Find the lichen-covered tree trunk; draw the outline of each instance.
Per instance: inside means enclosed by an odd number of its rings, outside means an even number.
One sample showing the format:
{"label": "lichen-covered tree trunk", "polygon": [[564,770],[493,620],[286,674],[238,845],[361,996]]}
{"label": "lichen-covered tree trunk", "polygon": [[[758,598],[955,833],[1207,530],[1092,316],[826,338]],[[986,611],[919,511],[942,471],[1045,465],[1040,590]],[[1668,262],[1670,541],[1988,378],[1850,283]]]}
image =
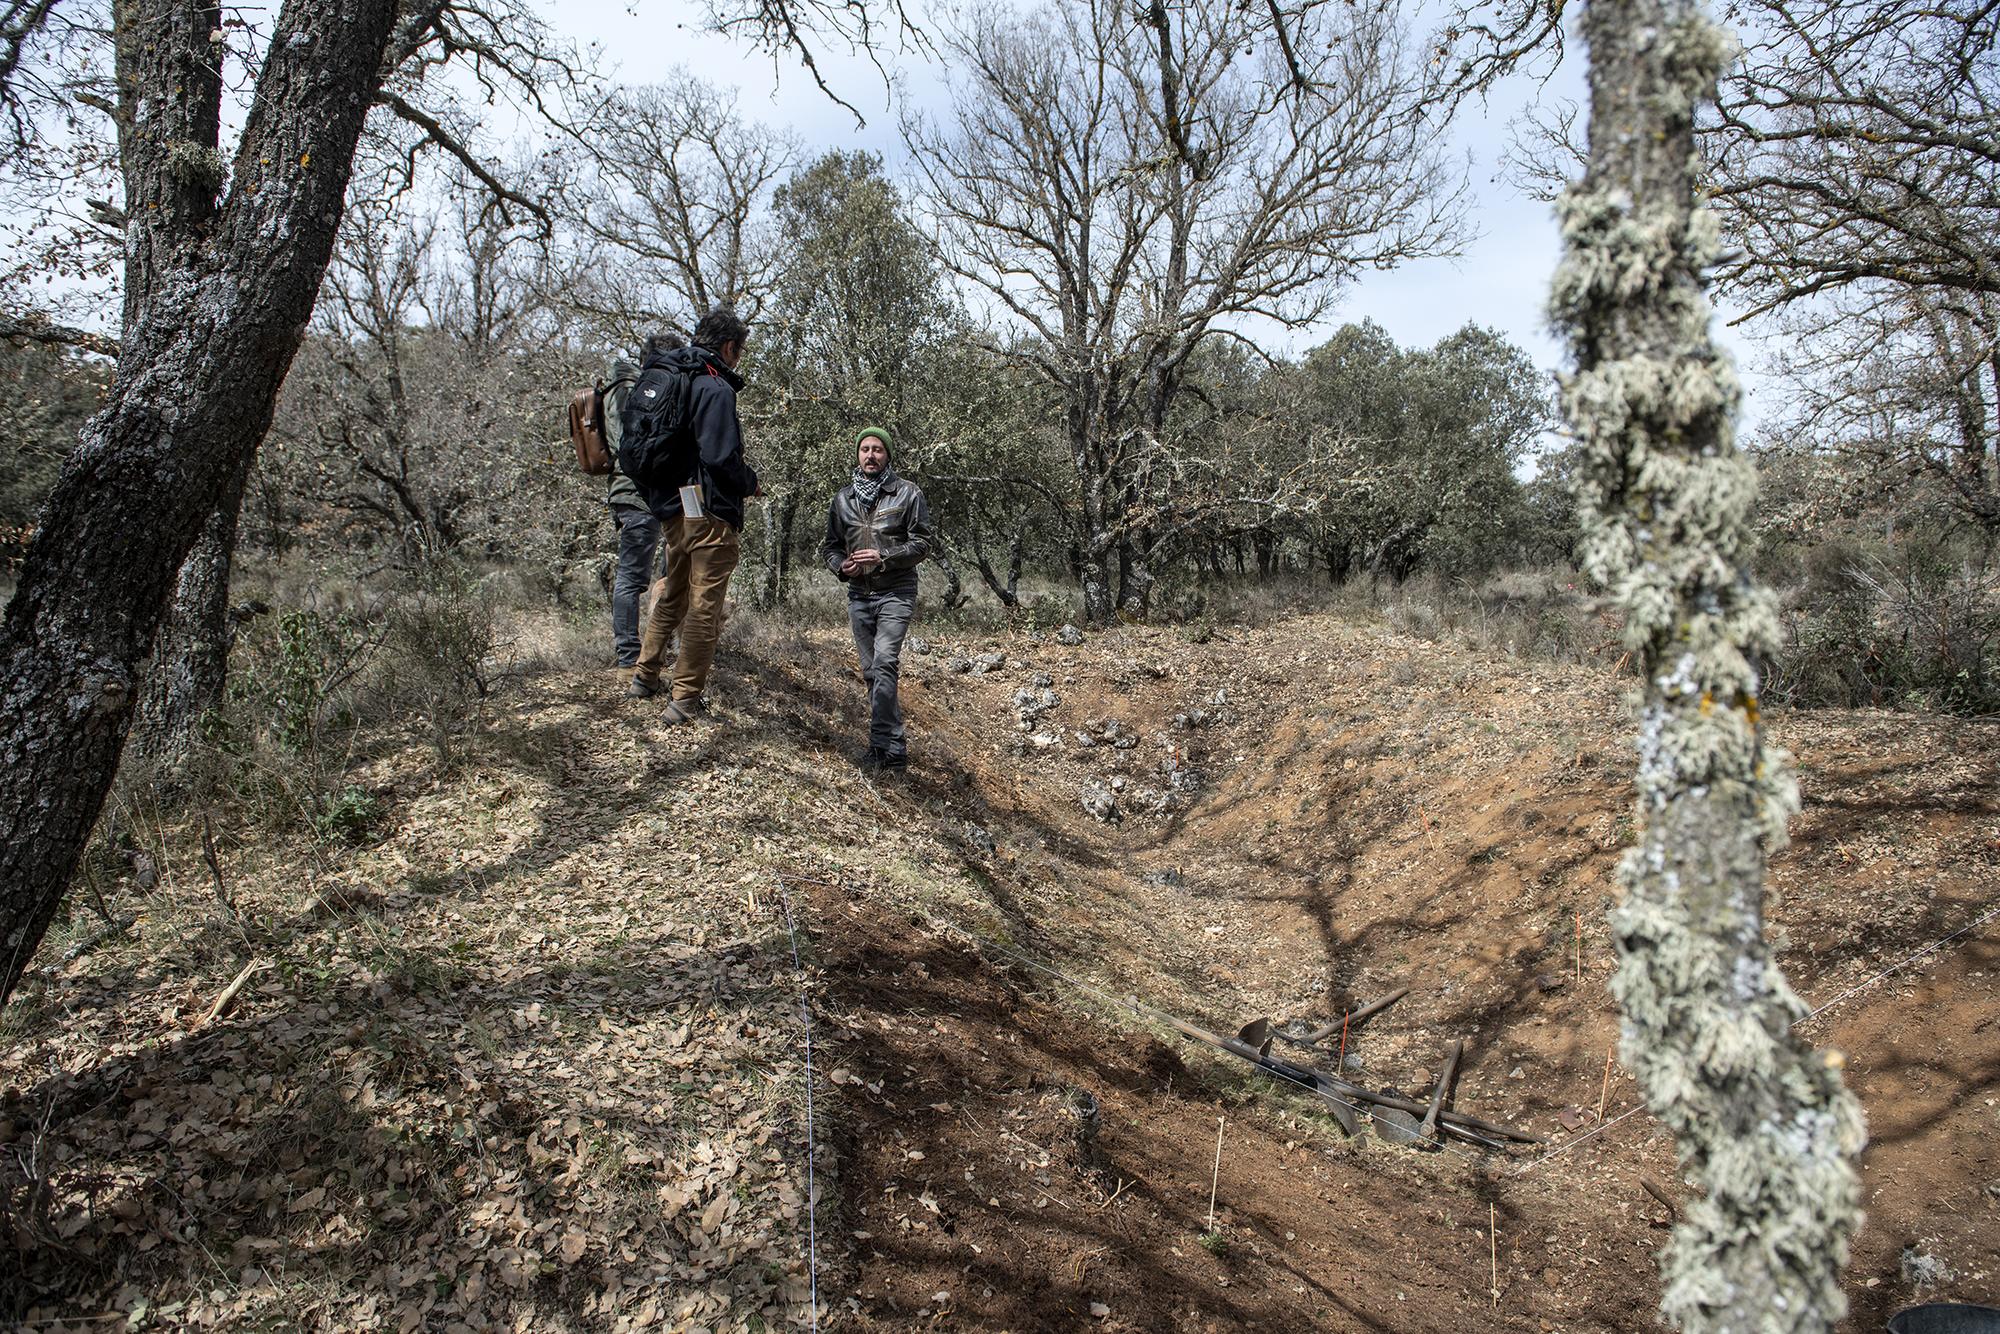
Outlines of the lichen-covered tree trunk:
{"label": "lichen-covered tree trunk", "polygon": [[1563,380],[1563,406],[1582,449],[1578,481],[1586,567],[1615,593],[1645,684],[1636,786],[1643,833],[1623,864],[1624,899],[1611,918],[1621,960],[1613,988],[1624,1010],[1622,1052],[1706,1195],[1692,1204],[1663,1257],[1665,1316],[1689,1331],[1823,1331],[1846,1311],[1839,1279],[1861,1214],[1854,1160],[1865,1140],[1860,1108],[1842,1086],[1837,1059],[1812,1051],[1792,1030],[1805,1010],[1780,973],[1762,933],[1763,869],[1797,801],[1787,756],[1760,738],[1757,662],[1777,637],[1772,599],[1747,571],[1756,476],[1733,442],[1738,389],[1730,365],[1711,343],[1703,275],[1716,257],[1716,226],[1695,201],[1694,107],[1711,95],[1730,44],[1691,0],[1592,0],[1583,21],[1592,88],[1589,173],[1560,205],[1567,255],[1555,281],[1551,313],[1570,336],[1576,369]]}
{"label": "lichen-covered tree trunk", "polygon": [[241,504],[251,459],[247,456],[216,505],[179,572],[173,599],[159,634],[127,748],[151,765],[156,791],[179,794],[205,717],[222,702],[230,647],[229,594]]}
{"label": "lichen-covered tree trunk", "polygon": [[50,924],[116,771],[140,676],[183,562],[220,498],[268,428],[280,385],[300,342],[330,254],[364,117],[382,80],[396,0],[288,1],[276,18],[231,169],[219,154],[214,6],[175,0],[121,0],[114,6],[128,223],[125,309],[117,377],[105,406],[85,427],[41,516],[0,635],[0,1003],[12,991]]}

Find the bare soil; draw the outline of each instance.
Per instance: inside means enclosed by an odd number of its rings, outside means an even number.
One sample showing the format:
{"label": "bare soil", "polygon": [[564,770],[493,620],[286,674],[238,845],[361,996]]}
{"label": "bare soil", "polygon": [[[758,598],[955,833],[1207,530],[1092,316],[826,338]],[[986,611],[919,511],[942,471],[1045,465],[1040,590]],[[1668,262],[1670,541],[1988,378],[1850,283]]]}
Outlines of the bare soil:
{"label": "bare soil", "polygon": [[[223,855],[247,933],[222,918],[190,822],[159,827],[160,885],[120,890],[139,927],[57,966],[7,1014],[0,1049],[0,1180],[14,1245],[0,1260],[12,1317],[92,1328],[187,1326],[745,1330],[806,1323],[803,981],[814,1011],[819,1287],[828,1329],[1599,1330],[1649,1326],[1667,1217],[1640,1179],[1685,1200],[1670,1144],[1616,1064],[1604,916],[1629,828],[1626,686],[1603,669],[1503,661],[1326,617],[1207,637],[1128,627],[1067,647],[1046,639],[944,635],[905,661],[914,768],[876,782],[855,768],[861,702],[842,634],[761,630],[725,655],[715,724],[667,730],[608,673],[536,677],[499,705],[472,760],[440,776],[413,736],[376,738],[363,779],[390,815],[359,849],[224,824]],[[1771,730],[1797,754],[1806,805],[1774,870],[1770,929],[1808,1005],[1842,998],[1804,1032],[1840,1051],[1869,1115],[1868,1220],[1849,1271],[1856,1331],[1914,1299],[2000,1300],[2000,919],[1871,982],[1993,907],[2000,852],[2000,727],[1904,714],[1780,715]],[[1357,1080],[1425,1097],[1449,1042],[1467,1042],[1455,1105],[1541,1136],[1535,1147],[1426,1154],[1340,1131],[1323,1106],[1127,1007],[1127,997],[1225,1033],[1258,1016],[1317,1025],[1400,985],[1412,994],[1349,1037]],[[788,871],[805,972],[793,970],[777,872]],[[212,1000],[251,961],[269,965],[212,1021]],[[1003,663],[978,675],[951,666],[983,652]]]}
{"label": "bare soil", "polygon": [[[1098,994],[1035,977],[1034,988],[1099,1050],[1118,1048],[1102,998],[1134,994],[1223,1033],[1259,1015],[1318,1024],[1400,985],[1414,990],[1350,1043],[1370,1079],[1422,1099],[1451,1039],[1467,1040],[1456,1104],[1544,1135],[1547,1145],[1476,1164],[1342,1138],[1323,1116],[1303,1136],[1284,1112],[1256,1113],[1284,1093],[1183,1047],[1203,1077],[1179,1088],[1194,1106],[1037,1046],[1032,1065],[1043,1081],[1084,1085],[1123,1118],[1133,1177],[1179,1184],[1149,1199],[1119,1276],[1100,1285],[1142,1301],[1135,1328],[1309,1318],[1321,1328],[1626,1328],[1647,1324],[1667,1212],[1639,1184],[1643,1177],[1684,1199],[1668,1137],[1640,1110],[1637,1089],[1612,1062],[1617,1016],[1604,986],[1614,964],[1602,920],[1630,831],[1623,689],[1600,670],[1498,662],[1353,626],[1306,620],[1195,644],[1164,631],[1131,630],[1075,648],[1001,646],[1028,665],[978,677],[936,671],[916,689],[916,725],[959,794],[951,808],[996,837],[988,867],[1000,936],[1082,975]],[[1773,871],[1771,925],[1790,978],[1810,1006],[1839,997],[1994,907],[2000,731],[1986,725],[1869,712],[1779,716],[1772,732],[1796,752],[1806,804]],[[1852,1328],[1876,1328],[1902,1303],[1945,1296],[1992,1301],[2000,1290],[2000,1111],[2000,946],[1991,923],[1809,1020],[1811,1039],[1842,1051],[1872,1124],[1865,1188],[1871,1217],[1851,1265]],[[1257,1280],[1279,1304],[1258,1315],[1171,1304],[1204,1286],[1158,1282],[1149,1265],[1202,1236],[1218,1082],[1232,1111],[1221,1197],[1255,1213],[1243,1240],[1281,1256],[1300,1276]],[[1165,756],[1202,775],[1197,798],[1169,816],[1093,817],[1078,795],[1122,775],[1140,808]],[[1012,690],[1035,669],[1053,676],[1064,746],[1022,749],[1009,734]],[[1074,731],[1112,717],[1142,741],[1130,750],[1067,744]],[[1486,1205],[1497,1212],[1500,1301],[1491,1309]],[[1906,1256],[1939,1259],[1952,1278],[1920,1288]],[[991,1327],[1036,1327],[1013,1306],[1000,1307]],[[1302,1138],[1320,1190],[1297,1178]],[[1205,706],[1210,725],[1178,728],[1172,720]],[[1355,1231],[1326,1233],[1328,1214],[1357,1220]]]}

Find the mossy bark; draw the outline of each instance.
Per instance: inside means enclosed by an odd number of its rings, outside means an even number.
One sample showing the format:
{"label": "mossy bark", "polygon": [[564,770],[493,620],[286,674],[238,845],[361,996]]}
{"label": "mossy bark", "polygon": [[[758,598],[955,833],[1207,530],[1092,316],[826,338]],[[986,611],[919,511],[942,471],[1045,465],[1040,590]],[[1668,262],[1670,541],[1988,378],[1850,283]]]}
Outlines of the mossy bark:
{"label": "mossy bark", "polygon": [[304,334],[340,219],[358,137],[379,85],[398,7],[394,0],[349,0],[337,5],[288,0],[276,18],[232,165],[221,172],[213,6],[170,0],[121,0],[112,11],[119,51],[121,144],[128,216],[126,297],[117,376],[105,406],[85,427],[41,515],[0,634],[0,1003],[25,971],[56,911],[118,766],[144,667],[186,557],[269,426],[279,387]]}
{"label": "mossy bark", "polygon": [[1570,336],[1576,366],[1562,383],[1563,406],[1580,446],[1578,487],[1585,567],[1614,592],[1645,682],[1637,783],[1642,834],[1621,868],[1625,894],[1611,921],[1621,960],[1613,988],[1624,1010],[1622,1050],[1657,1116],[1675,1132],[1684,1166],[1705,1189],[1663,1255],[1665,1316],[1689,1331],[1824,1331],[1845,1313],[1840,1277],[1860,1214],[1855,1159],[1865,1139],[1860,1108],[1842,1086],[1837,1059],[1812,1051],[1792,1030],[1805,1010],[1780,973],[1763,935],[1764,863],[1797,803],[1787,755],[1762,742],[1756,663],[1776,640],[1772,598],[1747,570],[1757,479],[1733,440],[1738,389],[1731,366],[1711,342],[1704,276],[1716,257],[1715,223],[1698,202],[1692,119],[1730,55],[1729,41],[1689,0],[1595,0],[1583,18],[1592,89],[1589,172],[1559,206],[1567,252],[1552,293],[1552,317]]}
{"label": "mossy bark", "polygon": [[179,570],[174,596],[159,632],[128,743],[128,753],[140,756],[151,769],[154,788],[163,796],[178,799],[186,792],[186,779],[205,720],[222,705],[232,636],[228,603],[241,504],[251,460],[247,455],[203,526],[199,538]]}

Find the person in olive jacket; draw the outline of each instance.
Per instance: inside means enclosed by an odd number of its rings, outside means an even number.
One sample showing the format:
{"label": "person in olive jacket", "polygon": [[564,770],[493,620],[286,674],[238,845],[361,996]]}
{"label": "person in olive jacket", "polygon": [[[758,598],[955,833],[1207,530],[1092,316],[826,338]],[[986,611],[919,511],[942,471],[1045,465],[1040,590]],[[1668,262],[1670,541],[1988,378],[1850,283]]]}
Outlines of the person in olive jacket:
{"label": "person in olive jacket", "polygon": [[616,665],[628,670],[635,666],[641,651],[641,606],[646,593],[654,579],[655,555],[660,544],[661,524],[637,484],[617,467],[623,407],[643,363],[685,346],[684,340],[671,333],[657,333],[646,337],[636,362],[615,354],[606,367],[602,426],[612,465],[605,499],[618,531],[618,556],[612,583],[612,624]]}
{"label": "person in olive jacket", "polygon": [[934,544],[927,504],[921,490],[891,467],[891,434],[882,427],[868,426],[856,436],[857,463],[851,481],[831,499],[822,554],[828,570],[847,585],[849,619],[870,701],[869,746],[865,766],[898,771],[908,766],[904,718],[898,703],[900,656],[914,610],[920,566]]}

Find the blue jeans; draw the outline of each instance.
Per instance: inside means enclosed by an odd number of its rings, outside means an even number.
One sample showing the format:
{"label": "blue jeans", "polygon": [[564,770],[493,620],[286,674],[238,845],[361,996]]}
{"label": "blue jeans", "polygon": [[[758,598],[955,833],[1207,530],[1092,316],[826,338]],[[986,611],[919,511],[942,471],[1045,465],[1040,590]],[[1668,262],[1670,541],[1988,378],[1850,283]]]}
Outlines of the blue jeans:
{"label": "blue jeans", "polygon": [[866,593],[849,593],[848,614],[870,700],[869,746],[891,757],[906,756],[906,739],[903,716],[898,703],[900,656],[914,611],[915,588]]}
{"label": "blue jeans", "polygon": [[651,583],[655,554],[659,544],[661,528],[659,520],[646,510],[624,506],[613,506],[612,513],[619,530],[619,549],[612,590],[612,623],[617,666],[632,667],[640,655],[641,645],[639,614],[642,599]]}

